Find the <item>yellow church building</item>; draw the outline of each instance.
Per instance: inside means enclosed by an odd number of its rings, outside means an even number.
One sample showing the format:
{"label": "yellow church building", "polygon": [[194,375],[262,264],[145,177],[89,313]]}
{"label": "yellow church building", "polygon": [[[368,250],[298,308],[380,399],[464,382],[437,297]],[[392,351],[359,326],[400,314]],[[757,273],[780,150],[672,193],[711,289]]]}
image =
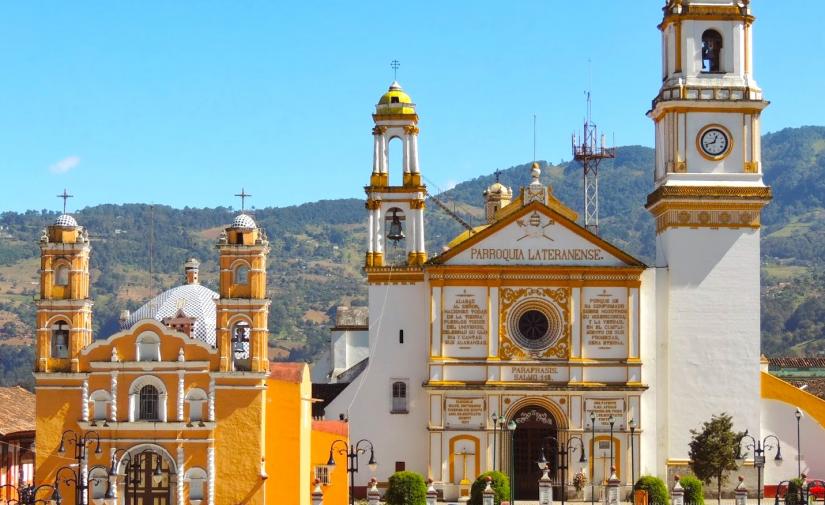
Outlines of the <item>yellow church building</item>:
{"label": "yellow church building", "polygon": [[[269,363],[267,353],[269,301],[266,296],[266,262],[270,242],[249,214],[239,214],[218,240],[220,274],[217,294],[199,283],[196,259],[185,263],[186,283],[158,295],[138,310],[121,316],[121,330],[103,341],[93,339],[89,260],[91,248],[88,232],[65,212],[42,233],[40,297],[37,303],[36,378],[36,484],[56,484],[56,491],[44,485],[37,498],[60,498],[63,504],[190,505],[261,504],[273,503],[308,505],[318,467],[323,468],[332,439],[347,439],[347,424],[324,422],[313,432],[311,386],[306,363]],[[330,503],[344,503],[346,496],[346,469],[336,468],[332,477],[323,472]]]}

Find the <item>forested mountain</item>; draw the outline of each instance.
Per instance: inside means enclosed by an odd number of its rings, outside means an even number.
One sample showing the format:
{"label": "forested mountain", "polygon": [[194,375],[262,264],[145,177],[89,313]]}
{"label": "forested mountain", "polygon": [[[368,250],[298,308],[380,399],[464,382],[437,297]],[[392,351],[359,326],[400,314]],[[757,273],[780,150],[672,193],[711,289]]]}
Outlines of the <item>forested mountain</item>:
{"label": "forested mountain", "polygon": [[[763,160],[766,182],[773,187],[775,198],[763,214],[763,350],[771,355],[825,351],[825,165],[825,127],[803,127],[767,134],[763,140]],[[328,341],[328,324],[337,304],[365,305],[366,290],[361,269],[366,239],[366,216],[361,199],[319,201],[291,207],[254,209],[255,220],[268,231],[272,248],[269,269],[271,347],[276,358],[311,360]],[[116,330],[120,309],[136,309],[153,294],[182,282],[184,261],[191,256],[201,260],[201,282],[214,289],[216,281],[215,239],[238,211],[227,208],[201,209],[132,204],[95,206],[73,213],[92,235],[92,295],[95,301],[94,326],[96,339],[106,337]],[[31,350],[40,230],[58,215],[45,210],[0,214],[0,383],[30,383]],[[651,262],[655,250],[653,220],[642,207],[652,187],[653,150],[644,146],[619,147],[616,159],[601,164],[601,235],[644,261]],[[437,196],[471,224],[483,224],[483,190],[495,180],[494,167],[486,167],[490,174],[462,183]],[[542,181],[551,185],[556,196],[581,214],[583,177],[576,163],[542,164]],[[433,203],[427,209],[427,242],[432,256],[463,229]],[[530,181],[529,163],[500,170],[500,181],[516,191]]]}

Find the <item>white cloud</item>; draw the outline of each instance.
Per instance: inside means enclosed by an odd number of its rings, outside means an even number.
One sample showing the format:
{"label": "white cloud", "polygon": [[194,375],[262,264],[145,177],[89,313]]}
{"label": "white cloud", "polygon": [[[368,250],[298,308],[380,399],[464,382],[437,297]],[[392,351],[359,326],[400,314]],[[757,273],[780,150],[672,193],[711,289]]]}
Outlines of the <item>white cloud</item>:
{"label": "white cloud", "polygon": [[58,161],[50,166],[49,169],[50,172],[56,174],[61,174],[66,173],[77,166],[80,162],[80,158],[78,156],[72,155]]}

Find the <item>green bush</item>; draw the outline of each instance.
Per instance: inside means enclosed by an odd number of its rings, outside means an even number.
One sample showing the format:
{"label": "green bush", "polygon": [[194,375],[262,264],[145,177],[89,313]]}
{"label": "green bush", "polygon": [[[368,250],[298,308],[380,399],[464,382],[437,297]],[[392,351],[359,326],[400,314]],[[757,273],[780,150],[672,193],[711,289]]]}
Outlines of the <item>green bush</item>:
{"label": "green bush", "polygon": [[415,472],[407,471],[403,471],[394,473],[389,479],[389,483],[387,491],[384,497],[388,505],[426,505],[426,497],[427,487],[423,476]]}
{"label": "green bush", "polygon": [[506,474],[496,471],[482,473],[472,484],[469,505],[482,505],[483,492],[486,487],[487,477],[491,477],[491,488],[495,491],[494,500],[495,505],[500,505],[501,501],[509,500],[510,490],[510,485],[509,478]]}
{"label": "green bush", "polygon": [[803,479],[799,478],[789,480],[787,488],[787,493],[785,497],[785,505],[803,505],[803,489],[805,485]]}
{"label": "green bush", "polygon": [[648,503],[652,505],[667,505],[670,501],[668,491],[666,485],[660,478],[653,476],[643,476],[638,479],[634,486],[634,490],[645,490],[648,494]]}
{"label": "green bush", "polygon": [[683,476],[679,481],[684,490],[684,502],[693,505],[704,505],[704,501],[703,484],[699,479],[693,476]]}

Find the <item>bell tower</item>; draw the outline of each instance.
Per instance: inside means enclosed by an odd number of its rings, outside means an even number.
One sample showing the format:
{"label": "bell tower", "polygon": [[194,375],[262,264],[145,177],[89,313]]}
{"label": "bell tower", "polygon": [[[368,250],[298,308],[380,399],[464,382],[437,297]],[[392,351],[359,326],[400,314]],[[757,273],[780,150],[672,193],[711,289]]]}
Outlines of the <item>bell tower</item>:
{"label": "bell tower", "polygon": [[[268,341],[268,313],[270,301],[266,296],[266,262],[270,247],[264,230],[258,227],[252,217],[242,212],[220,236],[217,246],[219,253],[219,296],[216,309],[217,320],[216,339],[220,357],[220,370],[225,371],[240,371],[265,372],[269,370],[267,347]],[[241,199],[251,196],[242,191]]]}
{"label": "bell tower", "polygon": [[654,190],[648,197],[647,208],[656,220],[657,300],[657,340],[658,384],[678,384],[678,391],[657,388],[658,429],[668,431],[664,460],[686,459],[690,431],[720,412],[732,414],[737,429],[758,430],[760,414],[760,214],[771,198],[771,190],[763,183],[760,146],[760,114],[768,105],[753,76],[752,32],[754,20],[748,0],[667,0],[659,28],[662,35],[662,85],[647,115],[654,121],[656,144]]}
{"label": "bell tower", "polygon": [[[423,264],[427,258],[424,237],[424,215],[426,188],[422,183],[418,160],[418,116],[413,102],[397,82],[393,81],[388,90],[379,100],[373,118],[375,125],[372,132],[374,141],[373,168],[370,183],[365,189],[367,196],[366,207],[369,215],[366,267],[399,266],[389,264],[387,254],[388,240],[396,246],[403,240],[406,247],[405,265],[414,266]],[[401,166],[403,175],[400,186],[390,186],[389,168],[391,160],[389,154],[389,144],[394,141],[401,142],[402,154]]]}
{"label": "bell tower", "polygon": [[79,372],[78,353],[92,341],[92,302],[89,296],[90,283],[89,268],[90,245],[87,231],[71,216],[66,213],[66,200],[73,197],[64,190],[63,194],[58,196],[64,199],[64,212],[50,225],[44,229],[40,241],[41,258],[40,279],[40,296],[36,303],[37,313],[36,358],[35,368],[37,372]]}

